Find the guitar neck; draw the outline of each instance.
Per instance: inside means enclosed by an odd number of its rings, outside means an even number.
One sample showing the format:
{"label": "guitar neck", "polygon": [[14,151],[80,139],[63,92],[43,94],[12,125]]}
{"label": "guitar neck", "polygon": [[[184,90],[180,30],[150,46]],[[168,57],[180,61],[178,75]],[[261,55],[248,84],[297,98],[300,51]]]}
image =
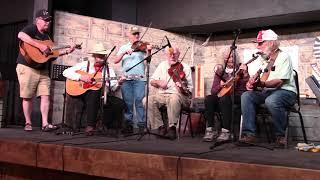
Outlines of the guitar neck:
{"label": "guitar neck", "polygon": [[50,49],[53,51],[54,51],[62,49],[70,48],[72,46],[68,45],[64,45],[62,46],[55,46]]}

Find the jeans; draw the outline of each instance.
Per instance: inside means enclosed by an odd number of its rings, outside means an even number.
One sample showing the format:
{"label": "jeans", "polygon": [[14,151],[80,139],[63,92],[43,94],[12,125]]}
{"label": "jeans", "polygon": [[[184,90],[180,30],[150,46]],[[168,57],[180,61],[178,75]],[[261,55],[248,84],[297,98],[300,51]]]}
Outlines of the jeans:
{"label": "jeans", "polygon": [[[123,100],[125,101],[127,107],[127,111],[125,111],[125,120],[127,124],[127,125],[131,125],[136,124],[140,127],[144,127],[145,125],[145,113],[142,101],[145,95],[145,82],[143,81],[131,80],[129,81],[125,81],[121,87]],[[135,104],[136,116],[137,122],[133,122],[133,107]]]}
{"label": "jeans", "polygon": [[248,91],[242,94],[241,99],[241,108],[243,119],[243,133],[249,135],[255,135],[256,129],[255,123],[256,113],[256,107],[261,104],[265,104],[268,110],[271,114],[275,130],[275,136],[285,136],[285,130],[287,126],[287,114],[286,109],[294,105],[296,101],[296,94],[290,91],[279,89],[278,90],[266,91]]}

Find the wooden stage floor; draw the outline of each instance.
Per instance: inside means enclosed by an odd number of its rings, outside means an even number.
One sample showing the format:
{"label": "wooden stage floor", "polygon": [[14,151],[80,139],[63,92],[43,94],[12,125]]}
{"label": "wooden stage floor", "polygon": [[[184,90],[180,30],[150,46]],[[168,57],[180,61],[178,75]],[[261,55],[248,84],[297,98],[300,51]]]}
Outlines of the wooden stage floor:
{"label": "wooden stage floor", "polygon": [[300,152],[291,147],[288,149],[278,149],[270,150],[258,147],[240,147],[233,144],[226,144],[218,147],[213,150],[208,149],[213,144],[202,142],[201,136],[193,138],[187,136],[183,136],[178,140],[173,141],[169,140],[156,138],[152,135],[147,135],[143,137],[141,141],[137,141],[137,136],[116,138],[103,135],[99,135],[88,137],[84,135],[78,135],[74,136],[66,135],[56,135],[52,133],[41,132],[37,129],[31,132],[27,132],[23,131],[22,127],[0,128],[0,162],[6,164],[24,166],[36,169],[41,168],[68,173],[77,173],[85,175],[118,179],[207,179],[248,179],[320,179],[320,153],[314,153]]}

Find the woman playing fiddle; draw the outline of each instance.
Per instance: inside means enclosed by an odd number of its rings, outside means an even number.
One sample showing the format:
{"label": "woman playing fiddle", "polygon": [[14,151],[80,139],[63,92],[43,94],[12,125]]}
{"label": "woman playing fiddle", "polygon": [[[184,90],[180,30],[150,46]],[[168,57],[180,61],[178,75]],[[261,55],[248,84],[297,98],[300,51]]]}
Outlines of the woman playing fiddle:
{"label": "woman playing fiddle", "polygon": [[[178,61],[179,56],[180,52],[178,48],[168,48],[168,46],[165,50],[166,60],[159,64],[151,78],[150,83],[153,87],[157,88],[158,92],[154,95],[149,96],[148,113],[148,119],[152,129],[158,129],[160,134],[168,136],[171,139],[176,139],[176,126],[179,119],[181,107],[184,106],[188,107],[190,104],[190,99],[188,96],[181,92],[181,89],[192,92],[191,91],[193,87],[190,66],[184,63]],[[168,123],[169,127],[165,127],[163,123],[159,109],[162,105],[166,105],[167,109],[168,119]],[[183,78],[179,79],[178,80],[178,76]],[[171,69],[176,68],[178,69]]]}

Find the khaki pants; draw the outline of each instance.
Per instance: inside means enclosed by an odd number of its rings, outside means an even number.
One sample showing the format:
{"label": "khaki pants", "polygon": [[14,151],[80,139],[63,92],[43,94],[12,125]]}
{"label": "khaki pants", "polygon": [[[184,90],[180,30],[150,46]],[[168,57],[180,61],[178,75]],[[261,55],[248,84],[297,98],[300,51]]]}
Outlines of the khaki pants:
{"label": "khaki pants", "polygon": [[[156,129],[163,125],[164,124],[162,119],[160,110],[159,109],[161,106],[166,105],[167,109],[168,119],[168,123],[169,127],[170,127],[177,124],[180,116],[181,107],[187,107],[190,105],[190,101],[187,97],[180,94],[155,94],[157,95],[153,95],[149,96],[148,103],[148,126],[152,129]],[[144,103],[145,105],[145,100]]]}
{"label": "khaki pants", "polygon": [[50,95],[50,81],[49,74],[48,70],[37,70],[21,64],[17,64],[16,70],[19,82],[20,88],[20,97],[23,98],[32,98],[35,96]]}

